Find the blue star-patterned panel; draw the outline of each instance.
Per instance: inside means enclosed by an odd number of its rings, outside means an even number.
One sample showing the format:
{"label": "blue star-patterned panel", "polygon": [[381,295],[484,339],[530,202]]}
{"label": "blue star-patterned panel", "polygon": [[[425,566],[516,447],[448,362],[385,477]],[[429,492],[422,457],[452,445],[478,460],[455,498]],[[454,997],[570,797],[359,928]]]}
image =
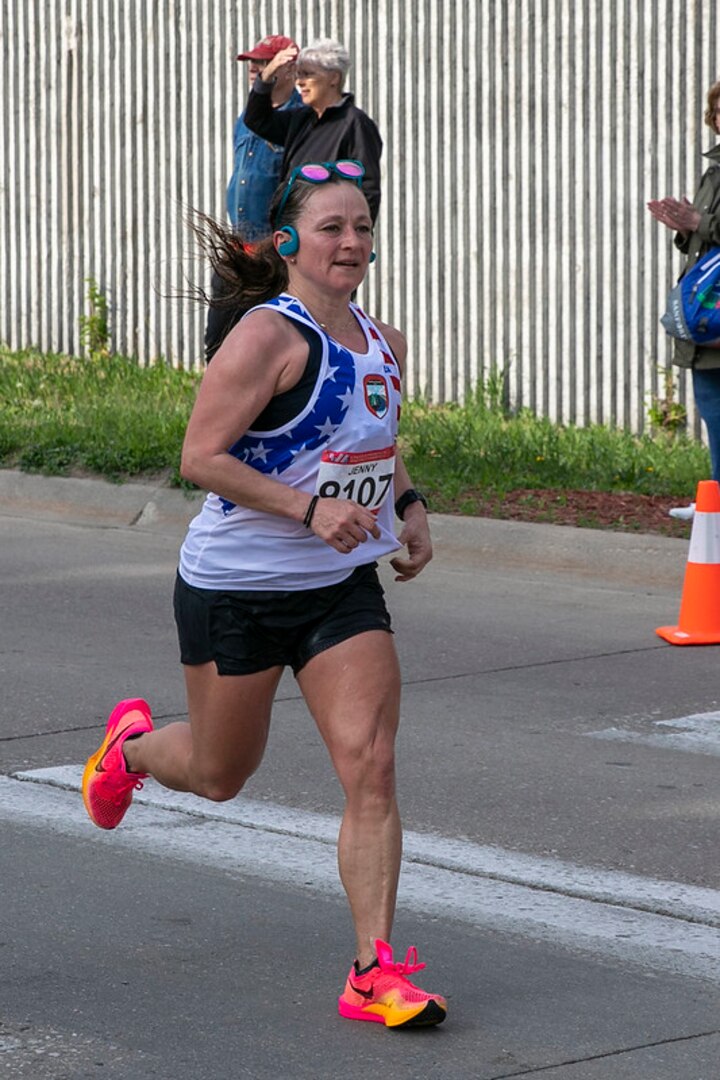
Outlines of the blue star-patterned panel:
{"label": "blue star-patterned panel", "polygon": [[[320,332],[324,343],[323,369],[325,374],[312,408],[280,433],[255,432],[250,428],[228,451],[240,461],[261,472],[274,477],[281,475],[293,462],[299,452],[318,448],[328,442],[344,419],[352,398],[356,379],[355,361],[352,352]],[[261,306],[279,310],[286,316],[318,329],[317,325],[297,299],[285,294]],[[221,498],[223,514],[229,513],[237,504]]]}

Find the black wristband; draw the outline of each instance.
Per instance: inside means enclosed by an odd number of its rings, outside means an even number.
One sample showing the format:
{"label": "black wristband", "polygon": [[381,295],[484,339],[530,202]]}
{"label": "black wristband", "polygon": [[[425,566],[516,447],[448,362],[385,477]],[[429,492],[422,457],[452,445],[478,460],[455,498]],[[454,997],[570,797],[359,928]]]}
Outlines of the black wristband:
{"label": "black wristband", "polygon": [[424,495],[416,489],[410,488],[405,491],[398,499],[395,503],[395,513],[400,520],[404,520],[404,514],[408,506],[416,502],[421,502],[427,511],[429,505]]}
{"label": "black wristband", "polygon": [[311,523],[319,497],[316,493],[311,499],[307,510],[303,520],[303,525],[308,528],[310,527]]}

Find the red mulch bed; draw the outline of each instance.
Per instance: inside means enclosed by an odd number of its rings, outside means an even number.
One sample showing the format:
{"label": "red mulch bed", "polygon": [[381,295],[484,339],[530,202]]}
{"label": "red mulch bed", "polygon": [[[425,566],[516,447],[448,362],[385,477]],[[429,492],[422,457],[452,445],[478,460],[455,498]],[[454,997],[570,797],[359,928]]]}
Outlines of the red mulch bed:
{"label": "red mulch bed", "polygon": [[[687,505],[692,499],[682,500],[675,496],[656,496],[617,492],[601,492],[578,490],[538,489],[521,489],[503,495],[467,494],[453,504],[446,501],[442,509],[446,512],[472,513],[477,516],[614,530],[641,533],[653,533],[683,538],[689,537],[692,523],[679,521],[668,516],[668,511],[672,506]],[[436,509],[440,510],[439,501],[433,500]]]}

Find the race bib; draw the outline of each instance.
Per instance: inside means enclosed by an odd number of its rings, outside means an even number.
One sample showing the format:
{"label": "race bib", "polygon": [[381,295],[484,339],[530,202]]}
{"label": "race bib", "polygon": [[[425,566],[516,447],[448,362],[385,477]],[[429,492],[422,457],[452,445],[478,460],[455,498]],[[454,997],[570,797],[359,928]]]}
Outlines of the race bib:
{"label": "race bib", "polygon": [[357,452],[327,450],[323,452],[315,489],[317,495],[323,498],[335,498],[352,500],[374,512],[378,511],[390,492],[395,469],[395,447],[391,446],[380,450]]}

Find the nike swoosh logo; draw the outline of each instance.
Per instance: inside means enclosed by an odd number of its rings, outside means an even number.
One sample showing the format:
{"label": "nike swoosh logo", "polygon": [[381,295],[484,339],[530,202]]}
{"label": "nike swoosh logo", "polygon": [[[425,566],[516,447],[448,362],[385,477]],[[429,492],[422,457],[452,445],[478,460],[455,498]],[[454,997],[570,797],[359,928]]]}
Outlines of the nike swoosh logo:
{"label": "nike swoosh logo", "polygon": [[349,985],[352,990],[364,998],[370,999],[375,995],[372,989],[367,991],[362,989],[355,985],[350,981]]}
{"label": "nike swoosh logo", "polygon": [[126,731],[130,724],[127,724],[121,731],[117,732],[106,748],[101,758],[97,763],[94,770],[99,773],[107,773],[102,764],[102,763],[107,755]]}

